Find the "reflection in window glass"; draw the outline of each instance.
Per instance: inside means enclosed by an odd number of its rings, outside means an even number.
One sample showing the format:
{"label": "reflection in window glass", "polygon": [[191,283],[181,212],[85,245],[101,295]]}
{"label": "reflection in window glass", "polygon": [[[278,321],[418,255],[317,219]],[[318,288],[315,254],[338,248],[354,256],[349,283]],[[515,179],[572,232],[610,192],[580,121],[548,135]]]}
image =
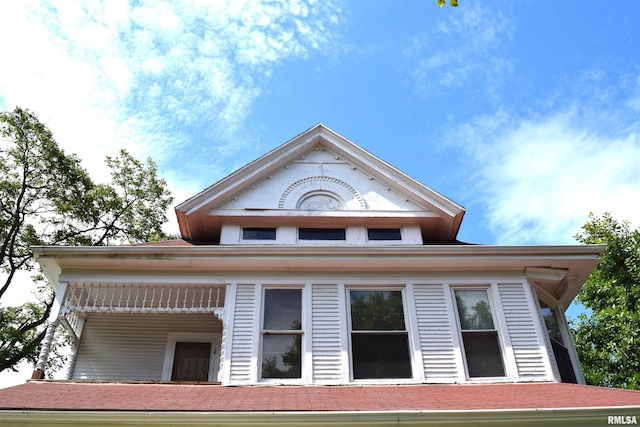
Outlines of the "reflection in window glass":
{"label": "reflection in window glass", "polygon": [[263,329],[268,330],[301,330],[301,289],[265,289],[264,318]]}
{"label": "reflection in window glass", "polygon": [[263,335],[262,378],[301,378],[301,335]]}
{"label": "reflection in window glass", "polygon": [[464,330],[475,330],[494,329],[493,319],[486,290],[465,290],[463,291],[456,291],[456,301],[460,318],[461,328]]}
{"label": "reflection in window glass", "polygon": [[354,379],[412,378],[411,368],[408,335],[405,324],[402,297],[402,291],[357,291],[351,290],[350,295],[352,367]]}
{"label": "reflection in window glass", "polygon": [[494,324],[487,291],[483,289],[475,290],[455,290],[455,296],[467,368],[470,378],[483,377],[495,377],[504,376],[505,374],[498,334]]}
{"label": "reflection in window glass", "polygon": [[264,310],[262,338],[262,366],[261,374],[263,379],[276,378],[301,378],[301,363],[302,325],[301,321],[302,289],[264,289]]}
{"label": "reflection in window glass", "polygon": [[573,364],[570,357],[568,348],[564,345],[564,341],[561,334],[557,316],[555,311],[543,302],[540,300],[541,311],[545,324],[548,333],[550,338],[552,349],[561,378],[562,382],[573,383],[577,383],[577,379],[573,368]]}

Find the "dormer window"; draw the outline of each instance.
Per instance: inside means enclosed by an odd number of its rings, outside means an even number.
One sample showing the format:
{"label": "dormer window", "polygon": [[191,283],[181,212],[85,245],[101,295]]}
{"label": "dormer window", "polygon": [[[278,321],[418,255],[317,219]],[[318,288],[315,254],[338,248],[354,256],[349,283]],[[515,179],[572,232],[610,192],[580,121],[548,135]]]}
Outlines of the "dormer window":
{"label": "dormer window", "polygon": [[345,228],[299,228],[299,240],[346,240],[346,232]]}

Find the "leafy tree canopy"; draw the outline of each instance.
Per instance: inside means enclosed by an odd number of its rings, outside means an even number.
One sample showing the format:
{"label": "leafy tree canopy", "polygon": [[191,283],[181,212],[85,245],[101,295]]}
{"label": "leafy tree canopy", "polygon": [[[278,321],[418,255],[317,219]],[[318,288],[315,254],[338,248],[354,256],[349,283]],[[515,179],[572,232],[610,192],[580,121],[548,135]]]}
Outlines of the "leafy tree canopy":
{"label": "leafy tree canopy", "polygon": [[[455,7],[456,7],[459,5],[458,0],[449,0],[449,2],[450,6]],[[437,2],[438,6],[442,8],[446,3],[446,0],[437,0]]]}
{"label": "leafy tree canopy", "polygon": [[599,264],[578,295],[577,300],[590,310],[591,314],[581,314],[572,326],[576,345],[587,382],[596,385],[634,389],[640,389],[640,229],[631,230],[628,221],[619,222],[606,212],[601,218],[591,214],[588,221],[576,237],[578,241],[588,244],[607,244],[606,249]]}
{"label": "leafy tree canopy", "polygon": [[58,145],[49,129],[30,111],[16,107],[12,112],[0,112],[0,270],[3,274],[0,284],[0,370],[13,369],[18,362],[25,359],[35,363],[45,331],[53,299],[50,291],[42,286],[36,301],[12,308],[2,302],[18,271],[31,271],[36,281],[41,281],[30,248],[34,245],[100,245],[141,242],[166,238],[161,226],[166,222],[166,211],[172,200],[165,181],[158,178],[156,165],[150,158],[143,164],[123,149],[116,157],[107,157],[106,162],[110,169],[112,178],[109,184],[94,183],[75,155],[66,154]]}

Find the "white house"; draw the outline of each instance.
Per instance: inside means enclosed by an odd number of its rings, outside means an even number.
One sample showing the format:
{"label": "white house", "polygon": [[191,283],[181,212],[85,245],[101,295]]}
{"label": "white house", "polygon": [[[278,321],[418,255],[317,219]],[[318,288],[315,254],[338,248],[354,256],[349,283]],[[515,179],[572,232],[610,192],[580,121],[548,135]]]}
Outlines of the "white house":
{"label": "white house", "polygon": [[[34,247],[33,252],[56,292],[56,304],[35,377],[41,379],[56,324],[61,322],[72,333],[75,345],[67,382],[38,380],[0,392],[0,420],[10,425],[32,422],[98,423],[116,419],[134,425],[154,413],[159,424],[190,422],[244,424],[260,419],[261,424],[362,423],[367,416],[379,423],[427,423],[445,420],[516,424],[544,420],[559,423],[596,417],[638,415],[640,393],[586,386],[563,312],[598,262],[603,246],[504,246],[464,244],[456,239],[465,208],[413,179],[319,123],[176,207],[182,240],[113,247]],[[17,404],[28,394],[30,404]]]}

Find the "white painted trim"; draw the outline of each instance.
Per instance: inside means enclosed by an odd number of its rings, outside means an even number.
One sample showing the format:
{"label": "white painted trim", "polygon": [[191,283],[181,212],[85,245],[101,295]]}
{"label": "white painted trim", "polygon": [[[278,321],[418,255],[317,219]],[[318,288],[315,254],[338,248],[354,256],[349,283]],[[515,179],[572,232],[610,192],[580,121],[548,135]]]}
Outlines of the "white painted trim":
{"label": "white painted trim", "polygon": [[232,283],[227,285],[225,293],[225,310],[226,322],[223,322],[223,328],[226,328],[225,341],[225,349],[223,357],[220,362],[222,367],[219,377],[222,384],[226,384],[230,382],[231,370],[231,359],[233,347],[233,334],[234,328],[235,304],[237,289],[237,283]]}
{"label": "white painted trim", "polygon": [[[519,373],[516,359],[511,340],[500,293],[499,283],[493,282],[488,290],[489,298],[493,305],[492,310],[492,314],[495,322],[497,321],[497,328],[498,336],[502,349],[502,354],[505,371],[505,375],[510,381],[516,381],[519,377]],[[508,284],[514,284],[519,282],[512,282]]]}
{"label": "white painted trim", "polygon": [[216,381],[218,373],[219,362],[219,358],[221,337],[221,333],[196,333],[174,332],[169,332],[167,338],[167,342],[165,352],[162,376],[162,381],[169,381],[171,380],[175,351],[176,342],[202,342],[211,343],[211,349],[209,357],[209,364],[208,381]]}
{"label": "white painted trim", "polygon": [[537,336],[539,340],[547,377],[551,380],[560,382],[559,371],[557,373],[557,377],[553,365],[556,363],[550,359],[553,354],[547,334],[543,319],[541,313],[541,309],[539,303],[539,299],[535,292],[535,290],[529,281],[527,279],[523,284],[525,294],[528,300],[528,304],[533,316],[533,321]]}
{"label": "white painted trim", "polygon": [[341,372],[342,376],[341,381],[348,384],[351,380],[350,373],[351,372],[350,355],[351,354],[349,328],[350,316],[348,312],[351,306],[346,304],[346,297],[348,294],[346,287],[344,283],[338,283],[338,298],[340,318],[340,332],[341,338],[340,342],[341,346]]}
{"label": "white painted trim", "polygon": [[458,382],[462,383],[467,380],[466,362],[462,342],[459,321],[459,317],[457,311],[457,305],[455,302],[454,287],[449,283],[444,283],[441,285],[443,288],[445,302],[447,306],[447,310],[451,331],[458,375]]}
{"label": "white painted trim", "polygon": [[417,317],[413,283],[407,283],[403,297],[405,316],[407,322],[409,343],[411,356],[412,374],[413,379],[419,382],[425,382],[425,369],[422,356],[422,350],[420,344],[420,332]]}
{"label": "white painted trim", "polygon": [[302,286],[301,319],[302,323],[301,327],[303,333],[301,347],[301,381],[305,384],[311,384],[313,381],[313,361],[312,357],[313,343],[313,337],[312,286],[309,282]]}
{"label": "white painted trim", "polygon": [[251,360],[250,378],[249,382],[255,384],[260,380],[261,374],[261,365],[262,345],[261,332],[264,313],[263,300],[264,302],[264,285],[261,283],[254,283],[254,307],[255,313],[253,317],[253,338]]}

